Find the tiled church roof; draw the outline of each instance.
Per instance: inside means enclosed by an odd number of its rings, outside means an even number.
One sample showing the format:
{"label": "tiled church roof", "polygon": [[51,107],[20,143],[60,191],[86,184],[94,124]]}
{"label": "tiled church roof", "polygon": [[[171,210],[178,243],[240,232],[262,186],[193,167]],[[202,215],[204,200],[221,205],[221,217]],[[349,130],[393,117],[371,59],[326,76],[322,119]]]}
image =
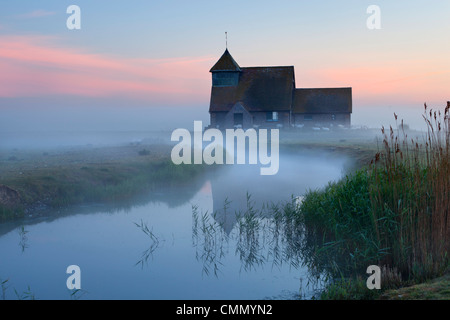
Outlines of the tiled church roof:
{"label": "tiled church roof", "polygon": [[316,114],[325,113],[329,114],[338,113],[352,113],[352,88],[333,88],[299,89],[295,88],[294,66],[258,67],[239,67],[227,49],[209,72],[228,72],[239,73],[239,80],[236,85],[220,86],[212,86],[209,112],[228,112],[238,101],[250,112],[291,111],[295,113],[307,113]]}
{"label": "tiled church roof", "polygon": [[259,67],[241,68],[240,78],[237,86],[221,87],[212,86],[210,111],[229,111],[232,106],[237,102],[242,102],[248,111],[288,111],[291,109],[294,84],[294,67],[290,66],[286,67]]}
{"label": "tiled church roof", "polygon": [[329,114],[334,113],[347,113],[352,112],[352,88],[313,88],[309,89],[296,89],[294,93],[293,110],[294,113],[322,114],[325,113]]}

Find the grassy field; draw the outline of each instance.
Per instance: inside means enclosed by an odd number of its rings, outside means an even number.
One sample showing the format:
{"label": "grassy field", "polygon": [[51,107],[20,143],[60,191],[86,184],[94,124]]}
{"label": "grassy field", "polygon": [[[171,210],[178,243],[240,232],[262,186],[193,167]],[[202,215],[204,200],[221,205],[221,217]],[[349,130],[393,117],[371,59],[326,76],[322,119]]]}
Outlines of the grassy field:
{"label": "grassy field", "polygon": [[[144,190],[148,191],[187,183],[211,166],[174,166],[170,159],[171,146],[167,144],[152,144],[131,144],[119,146],[103,147],[88,146],[39,149],[0,149],[0,222],[43,214],[50,209],[56,209],[78,204],[101,203],[122,203],[140,194]],[[374,133],[368,130],[362,130],[356,134],[342,130],[338,132],[286,132],[282,134],[281,150],[325,150],[340,156],[344,155],[354,160],[353,164],[357,167],[369,161],[375,152],[376,144]],[[16,197],[5,195],[6,191],[16,194]]]}
{"label": "grassy field", "polygon": [[146,146],[126,146],[94,148],[78,148],[52,149],[48,151],[36,150],[14,150],[2,153],[0,171],[0,185],[14,191],[18,196],[7,204],[0,205],[0,222],[43,214],[54,209],[63,208],[71,205],[97,203],[122,204],[142,194],[188,184],[193,182],[194,178],[199,175],[206,169],[202,166],[175,166],[170,159],[170,150],[168,145],[152,145]]}

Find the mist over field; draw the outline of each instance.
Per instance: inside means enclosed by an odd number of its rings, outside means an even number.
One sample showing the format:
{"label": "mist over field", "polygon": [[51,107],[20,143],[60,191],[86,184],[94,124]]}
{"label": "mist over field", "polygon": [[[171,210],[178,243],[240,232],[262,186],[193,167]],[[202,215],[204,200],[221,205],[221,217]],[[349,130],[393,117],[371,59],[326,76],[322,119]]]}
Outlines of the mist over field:
{"label": "mist over field", "polygon": [[207,110],[200,108],[166,107],[133,107],[129,108],[79,107],[70,106],[57,108],[52,107],[40,108],[29,107],[3,108],[0,117],[0,148],[34,148],[67,145],[102,145],[121,144],[131,142],[138,142],[145,138],[157,137],[162,138],[166,137],[166,141],[170,141],[170,132],[177,128],[192,128],[194,120],[202,120],[205,126],[209,123]]}
{"label": "mist over field", "polygon": [[[76,103],[58,106],[44,106],[34,105],[31,99],[26,106],[20,106],[8,101],[0,101],[0,148],[36,148],[58,146],[111,145],[138,142],[144,139],[154,139],[153,142],[170,142],[170,136],[172,131],[177,128],[185,128],[192,131],[194,121],[202,121],[204,127],[209,126],[209,115],[207,106],[167,106],[157,107],[135,106],[126,107],[127,104],[110,106],[99,105],[91,107],[85,104],[76,106]],[[380,107],[355,107],[352,116],[352,128],[374,129],[378,130],[382,127],[396,126],[394,113],[398,114],[398,125],[403,118],[405,124],[412,130],[425,130],[425,124],[422,118],[423,110],[423,105],[405,107],[388,106]]]}

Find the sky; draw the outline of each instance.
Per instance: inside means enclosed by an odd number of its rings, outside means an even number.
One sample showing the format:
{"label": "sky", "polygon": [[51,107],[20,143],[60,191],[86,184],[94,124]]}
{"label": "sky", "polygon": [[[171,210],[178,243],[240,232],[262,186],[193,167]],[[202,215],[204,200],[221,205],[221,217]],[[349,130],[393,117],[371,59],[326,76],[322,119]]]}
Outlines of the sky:
{"label": "sky", "polygon": [[[225,51],[225,31],[228,36],[228,49],[240,66],[295,66],[296,88],[327,87],[353,87],[353,124],[377,127],[392,119],[394,111],[414,127],[416,119],[420,121],[424,102],[434,108],[442,108],[450,98],[450,0],[425,1],[421,0],[371,1],[358,0],[326,1],[281,0],[275,1],[155,0],[111,1],[89,0],[41,0],[1,1],[0,6],[0,130],[89,129],[142,130],[161,129],[192,125],[193,120],[209,121],[208,111],[211,86],[210,69]],[[66,22],[72,16],[66,10],[71,4],[80,7],[80,29],[69,30]],[[370,5],[378,5],[380,29],[369,29],[368,20],[373,22],[374,12],[366,11]]]}

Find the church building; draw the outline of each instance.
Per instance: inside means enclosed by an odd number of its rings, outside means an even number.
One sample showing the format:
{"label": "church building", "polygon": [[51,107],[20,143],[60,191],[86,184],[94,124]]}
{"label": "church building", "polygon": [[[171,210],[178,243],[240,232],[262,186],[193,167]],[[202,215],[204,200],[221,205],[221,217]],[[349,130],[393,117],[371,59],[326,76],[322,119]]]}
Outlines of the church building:
{"label": "church building", "polygon": [[210,70],[212,74],[212,87],[209,111],[210,115],[210,128],[226,129],[241,128],[245,129],[252,128],[291,128],[324,126],[329,127],[341,125],[350,127],[352,108],[352,87],[336,88],[296,88],[294,66],[246,67],[240,67],[227,50]]}

